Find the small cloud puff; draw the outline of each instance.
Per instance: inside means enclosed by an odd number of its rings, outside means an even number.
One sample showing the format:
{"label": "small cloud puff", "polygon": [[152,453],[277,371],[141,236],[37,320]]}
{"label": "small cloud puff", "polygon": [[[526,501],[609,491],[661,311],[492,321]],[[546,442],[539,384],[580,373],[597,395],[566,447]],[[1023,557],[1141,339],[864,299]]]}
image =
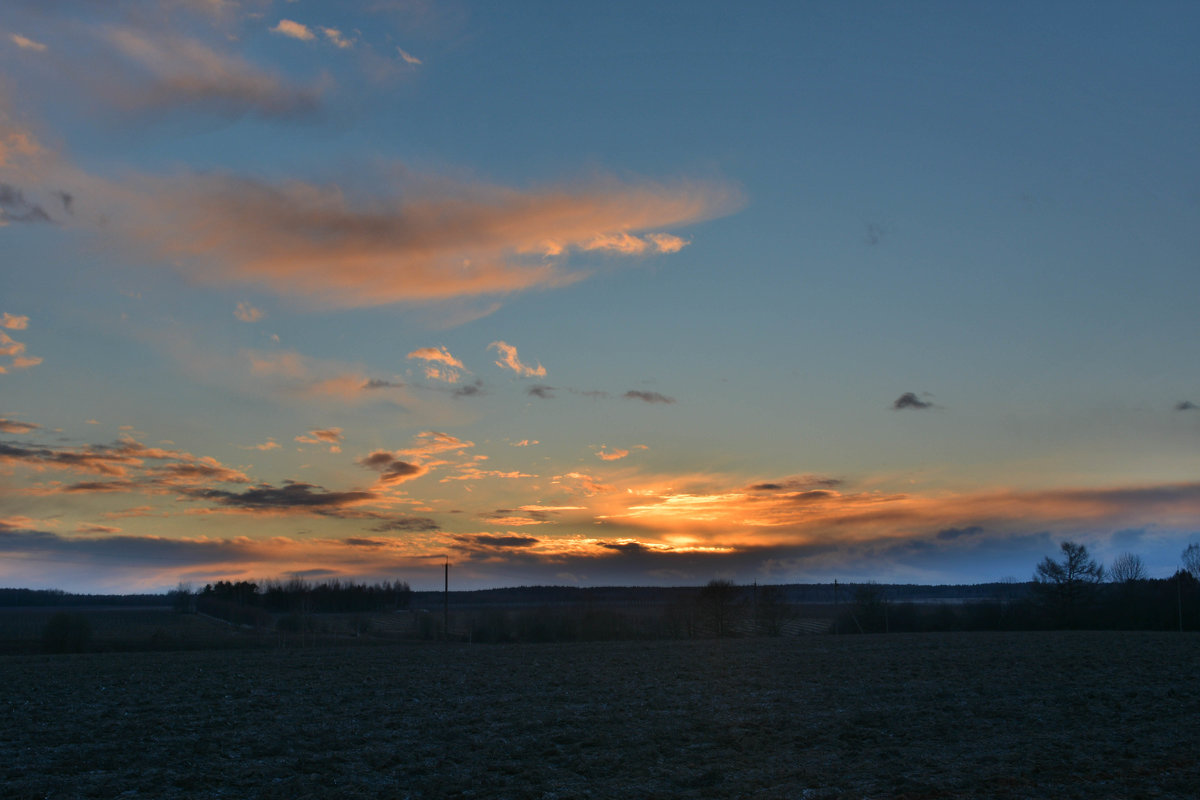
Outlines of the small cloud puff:
{"label": "small cloud puff", "polygon": [[380,473],[379,483],[390,484],[396,484],[417,478],[427,473],[428,469],[420,464],[404,461],[387,451],[375,451],[359,460],[360,465]]}
{"label": "small cloud puff", "polygon": [[516,347],[508,344],[503,341],[496,341],[488,345],[488,349],[496,349],[500,357],[495,363],[498,367],[510,369],[522,377],[544,377],[547,373],[546,369],[539,363],[534,367],[525,364],[520,361]]}
{"label": "small cloud puff", "polygon": [[247,302],[239,302],[234,312],[234,316],[240,321],[248,323],[253,323],[259,321],[265,316],[264,312]]}
{"label": "small cloud puff", "polygon": [[626,457],[630,454],[630,450],[620,449],[614,449],[610,451],[605,447],[602,447],[596,454],[599,459],[606,461],[613,461],[622,459]]}
{"label": "small cloud puff", "polygon": [[354,47],[354,41],[345,37],[338,29],[326,27],[321,27],[320,30],[330,42],[340,49],[348,49]]}
{"label": "small cloud puff", "polygon": [[306,25],[287,19],[281,19],[269,32],[276,33],[292,38],[304,41],[310,41],[315,39],[315,35]]}
{"label": "small cloud puff", "polygon": [[423,64],[422,60],[410,54],[398,46],[395,48],[402,60],[407,64],[416,66]]}
{"label": "small cloud puff", "polygon": [[335,428],[311,430],[308,435],[304,435],[295,437],[295,442],[306,444],[326,444],[330,445],[330,453],[336,453],[341,452],[340,444],[344,439],[341,428]]}
{"label": "small cloud puff", "polygon": [[[923,400],[912,392],[906,392],[895,400],[891,406],[892,410],[900,410],[909,409],[922,410],[936,407],[932,401]],[[924,393],[927,397],[929,393]]]}
{"label": "small cloud puff", "polygon": [[29,316],[18,316],[7,313],[0,314],[0,327],[12,330],[23,330],[27,328],[29,320]]}

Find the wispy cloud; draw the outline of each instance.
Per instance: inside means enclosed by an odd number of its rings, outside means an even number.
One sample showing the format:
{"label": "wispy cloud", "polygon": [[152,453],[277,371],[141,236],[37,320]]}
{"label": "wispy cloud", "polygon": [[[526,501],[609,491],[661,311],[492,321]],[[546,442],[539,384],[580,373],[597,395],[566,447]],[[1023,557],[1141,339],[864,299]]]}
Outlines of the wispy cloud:
{"label": "wispy cloud", "polygon": [[622,396],[627,399],[634,399],[653,404],[672,404],[677,401],[673,398],[654,391],[629,390]]}
{"label": "wispy cloud", "polygon": [[629,455],[631,451],[624,449],[618,449],[608,450],[606,447],[596,452],[597,457],[605,461],[613,461],[623,459]]}
{"label": "wispy cloud", "polygon": [[43,206],[27,199],[21,189],[7,183],[0,182],[0,227],[9,223],[48,223],[53,222],[52,218]]}
{"label": "wispy cloud", "polygon": [[328,27],[321,27],[320,30],[324,34],[328,41],[340,49],[349,49],[354,47],[354,41],[343,34],[340,30]]}
{"label": "wispy cloud", "polygon": [[460,439],[450,434],[437,431],[425,431],[417,434],[413,445],[406,449],[399,451],[402,455],[420,458],[451,452],[456,452],[474,447],[474,442]]}
{"label": "wispy cloud", "polygon": [[253,323],[259,321],[265,316],[263,312],[249,303],[244,301],[238,303],[233,315],[240,321],[248,323]]}
{"label": "wispy cloud", "polygon": [[484,385],[481,379],[476,378],[473,382],[455,387],[452,392],[454,397],[472,397],[484,394]]}
{"label": "wispy cloud", "polygon": [[0,315],[0,327],[11,330],[25,330],[28,326],[29,316],[17,316],[6,312]]}
{"label": "wispy cloud", "polygon": [[57,470],[100,475],[118,482],[105,484],[75,484],[64,487],[64,491],[86,492],[91,491],[138,491],[159,492],[202,481],[237,483],[249,483],[249,478],[239,470],[227,467],[210,457],[197,456],[183,451],[147,446],[132,438],[126,437],[112,444],[71,448],[9,442],[0,442],[0,463],[29,468],[36,471]]}
{"label": "wispy cloud", "polygon": [[18,33],[11,33],[9,39],[19,48],[25,50],[37,52],[43,52],[47,50],[47,45],[33,40]]}
{"label": "wispy cloud", "polygon": [[[27,355],[25,343],[17,341],[0,329],[0,374],[5,374],[10,369],[26,369],[41,364],[44,360],[40,357]],[[6,364],[3,359],[9,359]]]}
{"label": "wispy cloud", "polygon": [[400,303],[427,303],[569,285],[587,276],[565,268],[568,254],[607,231],[627,231],[650,225],[686,224],[726,212],[730,193],[718,186],[684,184],[673,187],[603,182],[593,186],[522,191],[479,183],[457,184],[396,171],[385,192],[371,197],[344,186],[290,182],[274,184],[246,177],[215,173],[133,179],[108,193],[123,203],[109,205],[110,227],[205,283],[258,285],[279,293],[306,298],[315,305],[347,307]]}
{"label": "wispy cloud", "polygon": [[488,345],[488,349],[496,349],[500,358],[494,362],[498,367],[510,369],[520,376],[525,377],[544,377],[547,373],[544,367],[539,363],[534,367],[522,363],[518,355],[517,348],[502,341],[495,341]]}
{"label": "wispy cloud", "polygon": [[457,383],[461,378],[465,368],[461,361],[456,358],[444,347],[427,347],[418,349],[408,353],[407,358],[420,360],[426,362],[423,372],[426,379],[442,381],[448,383]]}
{"label": "wispy cloud", "polygon": [[329,491],[319,486],[302,482],[286,481],[280,486],[261,484],[241,492],[213,489],[197,489],[186,493],[190,498],[210,501],[222,506],[251,512],[272,513],[322,513],[335,515],[343,509],[360,505],[377,498],[373,493],[361,491]]}
{"label": "wispy cloud", "polygon": [[295,86],[279,76],[265,72],[235,55],[218,51],[195,39],[169,33],[148,32],[129,27],[111,26],[104,29],[103,39],[138,70],[133,73],[97,76],[97,90],[122,106],[137,109],[185,108],[189,110],[204,110],[225,116],[239,116],[250,113],[267,118],[281,118],[314,113],[318,106],[321,92],[319,88]]}
{"label": "wispy cloud", "polygon": [[399,56],[406,64],[417,66],[423,64],[422,60],[412,55],[397,45],[396,49]]}
{"label": "wispy cloud", "polygon": [[39,425],[6,418],[0,418],[0,432],[15,434],[25,434],[40,429]]}
{"label": "wispy cloud", "polygon": [[1197,410],[1200,406],[1188,400],[1184,400],[1176,404],[1175,409],[1179,411]]}
{"label": "wispy cloud", "polygon": [[531,386],[526,390],[528,395],[544,399],[554,399],[555,387],[542,384],[536,384]]}
{"label": "wispy cloud", "polygon": [[438,362],[461,369],[465,368],[463,363],[452,355],[443,345],[439,347],[429,347],[419,348],[408,353],[406,357],[410,359],[417,359],[427,361]]}
{"label": "wispy cloud", "polygon": [[607,251],[623,255],[643,255],[649,252],[674,253],[689,245],[688,241],[677,236],[663,233],[650,233],[641,238],[624,231],[598,235],[582,244],[581,249],[588,251]]}
{"label": "wispy cloud", "polygon": [[296,436],[294,441],[304,444],[324,444],[329,445],[331,454],[341,452],[340,442],[344,441],[344,436],[341,428],[335,427],[326,429],[315,429],[310,431],[305,435]]}
{"label": "wispy cloud", "polygon": [[387,519],[371,527],[372,532],[424,532],[438,530],[440,526],[436,520],[425,517],[400,516]]}

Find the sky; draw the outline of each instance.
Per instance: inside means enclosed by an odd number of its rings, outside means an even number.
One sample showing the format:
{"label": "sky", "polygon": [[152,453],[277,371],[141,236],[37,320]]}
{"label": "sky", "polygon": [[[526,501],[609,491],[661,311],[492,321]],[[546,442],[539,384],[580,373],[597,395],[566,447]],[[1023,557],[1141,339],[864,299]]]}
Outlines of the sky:
{"label": "sky", "polygon": [[1187,544],[1200,541],[1200,57],[1196,3],[564,2],[169,0],[7,0],[0,9],[0,585],[92,592],[158,591],[224,579],[407,580],[416,589],[439,588],[446,560],[456,589],[525,585],[699,585],[708,581],[950,583],[1023,579],[1065,539],[1083,543],[1102,561],[1134,552],[1154,578],[1172,575]]}

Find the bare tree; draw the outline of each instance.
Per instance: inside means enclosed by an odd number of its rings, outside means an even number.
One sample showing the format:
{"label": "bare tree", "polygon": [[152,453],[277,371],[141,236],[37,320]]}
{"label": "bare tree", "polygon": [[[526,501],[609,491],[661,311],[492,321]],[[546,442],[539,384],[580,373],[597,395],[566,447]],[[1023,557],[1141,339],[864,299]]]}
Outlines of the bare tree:
{"label": "bare tree", "polygon": [[1060,546],[1063,558],[1058,562],[1049,557],[1044,558],[1036,567],[1034,576],[1035,586],[1059,617],[1059,624],[1073,625],[1078,623],[1080,614],[1086,604],[1091,600],[1097,585],[1103,581],[1104,567],[1091,558],[1085,546],[1065,540]]}
{"label": "bare tree", "polygon": [[1191,542],[1184,550],[1181,557],[1184,570],[1190,574],[1195,580],[1200,580],[1200,545]]}
{"label": "bare tree", "polygon": [[1108,570],[1108,577],[1111,583],[1129,583],[1146,579],[1147,573],[1143,559],[1135,554],[1126,552],[1114,559]]}

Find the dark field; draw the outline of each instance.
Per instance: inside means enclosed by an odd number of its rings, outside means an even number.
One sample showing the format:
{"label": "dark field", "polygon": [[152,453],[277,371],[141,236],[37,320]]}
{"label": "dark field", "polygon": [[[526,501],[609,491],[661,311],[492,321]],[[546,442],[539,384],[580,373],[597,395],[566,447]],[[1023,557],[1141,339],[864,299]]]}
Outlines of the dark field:
{"label": "dark field", "polygon": [[1104,632],[898,635],[532,645],[399,644],[348,648],[0,656],[0,794],[7,798],[136,797],[302,798],[307,797],[691,797],[695,798],[974,797],[1196,797],[1200,775],[1200,637],[1190,634]]}

